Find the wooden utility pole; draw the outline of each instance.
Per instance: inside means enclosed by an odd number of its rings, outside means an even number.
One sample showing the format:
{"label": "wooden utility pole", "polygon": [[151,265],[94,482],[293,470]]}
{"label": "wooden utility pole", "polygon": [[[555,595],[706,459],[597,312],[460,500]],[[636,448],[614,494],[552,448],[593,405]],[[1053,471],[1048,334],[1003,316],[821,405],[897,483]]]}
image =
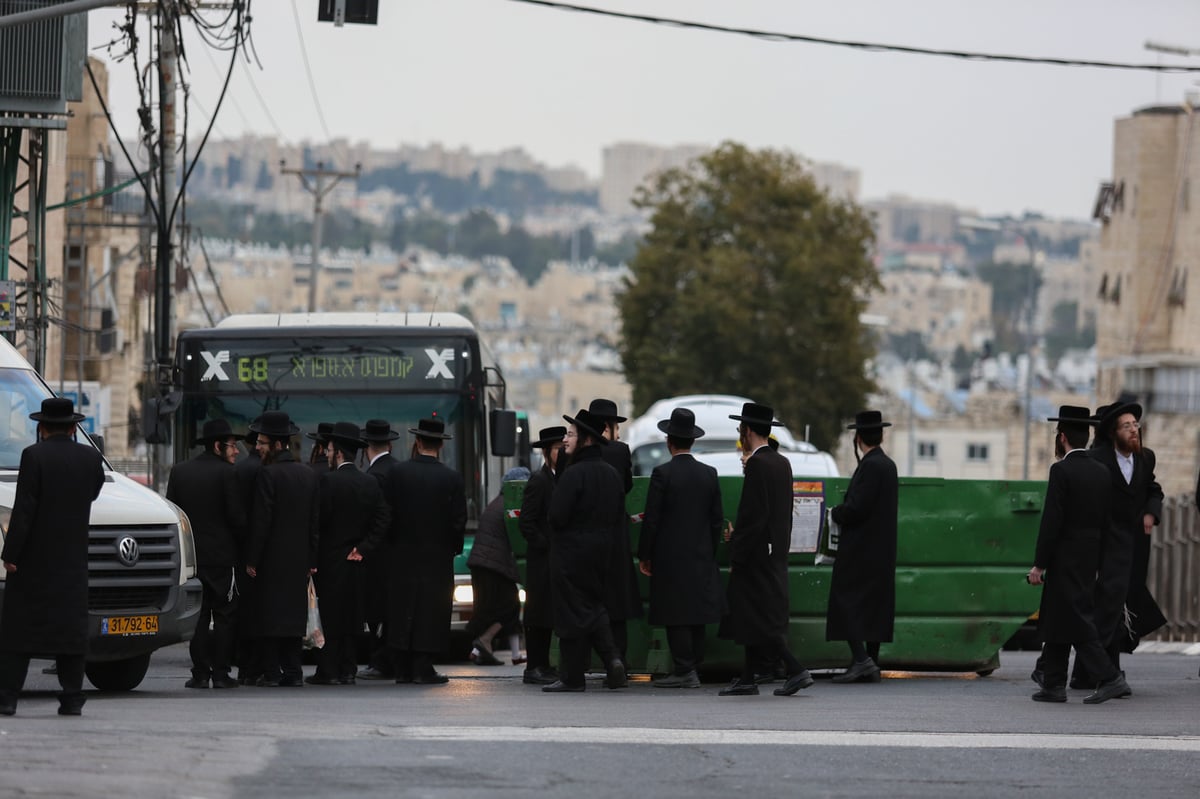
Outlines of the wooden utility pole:
{"label": "wooden utility pole", "polygon": [[314,196],[314,213],[312,231],[312,251],[307,310],[311,313],[316,311],[316,290],[319,271],[319,254],[322,240],[323,224],[323,199],[342,179],[357,179],[361,172],[361,164],[356,164],[353,172],[346,172],[325,168],[324,162],[318,162],[315,169],[287,169],[286,162],[280,161],[281,174],[294,175],[298,176],[304,188]]}

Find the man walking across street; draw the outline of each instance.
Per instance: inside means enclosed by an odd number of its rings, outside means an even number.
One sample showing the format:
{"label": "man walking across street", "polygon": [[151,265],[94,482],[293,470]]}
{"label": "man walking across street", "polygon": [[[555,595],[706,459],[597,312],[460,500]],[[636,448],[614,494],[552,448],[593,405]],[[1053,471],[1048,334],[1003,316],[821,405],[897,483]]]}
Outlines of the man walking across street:
{"label": "man walking across street", "polygon": [[1040,689],[1031,697],[1038,702],[1066,702],[1067,668],[1070,648],[1074,646],[1086,672],[1100,681],[1097,690],[1083,700],[1090,705],[1131,694],[1130,689],[1101,646],[1094,619],[1094,593],[1102,539],[1111,521],[1111,481],[1105,468],[1085,451],[1091,424],[1087,408],[1061,405],[1059,415],[1048,420],[1058,423],[1054,448],[1061,460],[1051,465],[1033,566],[1026,577],[1031,585],[1044,585],[1039,612],[1039,632],[1045,645],[1032,676]]}
{"label": "man walking across street", "polygon": [[834,677],[834,683],[880,682],[878,662],[879,642],[892,642],[895,610],[895,572],[897,545],[898,482],[896,465],[882,449],[883,428],[891,425],[883,420],[880,411],[862,411],[847,429],[855,431],[854,450],[863,454],[847,488],[844,501],[830,511],[832,519],[840,528],[837,555],[833,566],[827,615],[826,641],[847,640],[853,658],[847,671]]}
{"label": "man walking across street", "polygon": [[207,688],[209,684],[218,689],[236,688],[239,683],[229,675],[236,641],[236,616],[238,607],[237,572],[239,540],[244,533],[246,514],[233,464],[236,457],[238,437],[224,418],[206,421],[197,442],[204,450],[196,456],[171,468],[165,497],[180,507],[189,517],[195,544],[199,579],[202,585],[202,606],[189,648],[192,664],[192,677],[185,683],[188,688]]}
{"label": "man walking across street", "polygon": [[58,714],[79,716],[85,700],[82,689],[88,634],[88,543],[91,506],[104,485],[103,457],[92,447],[73,442],[76,424],[86,417],[75,412],[70,398],[48,398],[30,418],[37,422],[37,442],[22,451],[14,501],[0,556],[7,574],[3,608],[0,618],[0,715],[13,716],[32,655],[54,655],[61,689]]}
{"label": "man walking across street", "polygon": [[524,621],[527,659],[523,682],[527,684],[545,685],[557,681],[557,676],[550,665],[550,652],[554,622],[550,567],[551,533],[549,521],[549,509],[557,477],[555,469],[567,430],[563,425],[540,429],[538,439],[531,447],[542,450],[543,466],[531,474],[525,487],[518,522],[519,529],[526,542],[526,565]]}
{"label": "man walking across street", "polygon": [[699,688],[700,684],[697,668],[703,661],[705,644],[705,625],[719,622],[723,613],[723,592],[715,552],[723,529],[723,511],[716,469],[695,460],[690,453],[694,440],[703,436],[705,431],[696,425],[693,411],[677,407],[668,420],[659,421],[658,429],[666,434],[671,460],[654,468],[651,475],[638,551],[641,572],[650,578],[650,624],[665,627],[674,668],[671,674],[653,681],[654,688]]}

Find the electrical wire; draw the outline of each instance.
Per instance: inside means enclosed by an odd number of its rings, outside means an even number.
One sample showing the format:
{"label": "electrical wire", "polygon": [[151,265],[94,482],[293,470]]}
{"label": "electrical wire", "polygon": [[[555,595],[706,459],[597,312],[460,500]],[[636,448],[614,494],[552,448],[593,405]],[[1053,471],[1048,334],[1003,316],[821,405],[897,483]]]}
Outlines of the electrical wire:
{"label": "electrical wire", "polygon": [[705,31],[743,35],[766,40],[817,44],[869,51],[956,58],[975,61],[1019,63],[1055,66],[1082,67],[1167,73],[1200,73],[1200,66],[1150,64],[1018,55],[917,47],[882,43],[836,39],[719,25],[685,20],[622,12],[549,0],[507,0],[512,2],[586,14]]}
{"label": "electrical wire", "polygon": [[304,38],[296,0],[292,0],[291,5],[303,62],[316,113],[327,140],[331,142],[333,138],[328,127],[317,92]]}
{"label": "electrical wire", "polygon": [[286,142],[287,138],[270,110],[254,79],[251,69],[247,62],[242,62],[242,66],[251,88],[258,100],[261,109],[271,125],[281,142]]}
{"label": "electrical wire", "polygon": [[139,170],[123,141],[118,131],[90,64],[90,60],[85,59],[85,67],[110,129],[125,156],[127,162],[134,171],[138,181],[145,192],[147,203],[156,221],[161,218],[157,205],[153,199],[154,195],[145,179],[147,175],[156,170],[158,166],[154,166],[144,172]]}

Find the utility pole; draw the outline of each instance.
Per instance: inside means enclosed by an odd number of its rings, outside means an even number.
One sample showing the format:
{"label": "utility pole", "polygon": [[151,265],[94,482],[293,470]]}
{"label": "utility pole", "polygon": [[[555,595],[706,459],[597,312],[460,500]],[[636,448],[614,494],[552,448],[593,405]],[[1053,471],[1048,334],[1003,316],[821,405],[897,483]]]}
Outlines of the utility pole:
{"label": "utility pole", "polygon": [[314,196],[314,213],[312,229],[312,251],[307,310],[311,313],[316,311],[316,290],[319,271],[319,255],[322,239],[324,210],[323,205],[324,198],[342,179],[352,179],[357,180],[361,172],[361,164],[356,164],[353,172],[346,172],[325,168],[324,162],[318,162],[315,169],[288,169],[285,161],[280,161],[281,174],[298,176],[304,188]]}
{"label": "utility pole", "polygon": [[172,258],[173,250],[172,211],[174,207],[176,170],[175,162],[176,138],[177,49],[175,17],[179,9],[172,3],[168,3],[159,18],[160,38],[159,55],[160,119],[158,187],[158,209],[155,281],[155,357],[157,368],[157,382],[161,395],[165,396],[170,390],[172,383],[171,347],[173,338]]}

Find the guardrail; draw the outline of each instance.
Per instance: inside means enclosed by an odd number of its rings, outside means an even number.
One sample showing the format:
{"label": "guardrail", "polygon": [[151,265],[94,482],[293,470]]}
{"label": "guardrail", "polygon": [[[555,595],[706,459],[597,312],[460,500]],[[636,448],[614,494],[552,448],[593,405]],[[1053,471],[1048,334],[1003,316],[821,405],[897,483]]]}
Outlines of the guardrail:
{"label": "guardrail", "polygon": [[1168,620],[1166,625],[1149,638],[1153,640],[1189,642],[1200,641],[1200,517],[1192,494],[1168,498],[1164,501],[1163,516],[1152,538],[1147,585]]}

